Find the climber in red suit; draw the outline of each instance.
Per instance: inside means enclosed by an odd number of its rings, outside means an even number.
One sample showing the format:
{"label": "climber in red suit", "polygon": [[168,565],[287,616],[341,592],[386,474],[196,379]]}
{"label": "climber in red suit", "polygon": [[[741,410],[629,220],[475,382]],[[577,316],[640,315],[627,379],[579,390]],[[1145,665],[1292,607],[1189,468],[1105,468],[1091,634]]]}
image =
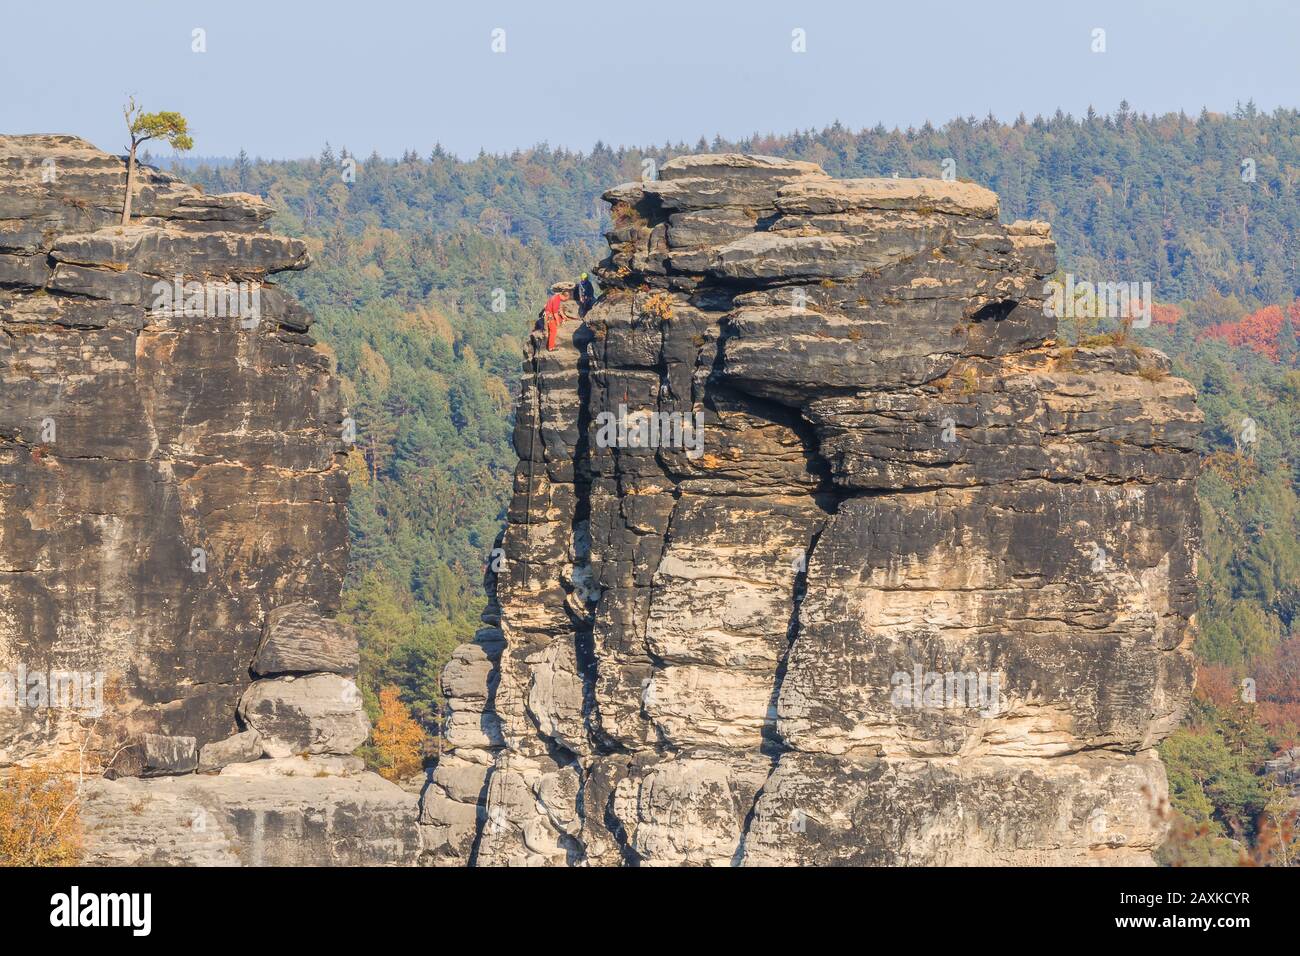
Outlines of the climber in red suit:
{"label": "climber in red suit", "polygon": [[563,304],[566,298],[565,293],[557,292],[548,299],[543,312],[546,323],[547,337],[547,348],[549,352],[555,349],[559,328],[564,318],[562,311]]}

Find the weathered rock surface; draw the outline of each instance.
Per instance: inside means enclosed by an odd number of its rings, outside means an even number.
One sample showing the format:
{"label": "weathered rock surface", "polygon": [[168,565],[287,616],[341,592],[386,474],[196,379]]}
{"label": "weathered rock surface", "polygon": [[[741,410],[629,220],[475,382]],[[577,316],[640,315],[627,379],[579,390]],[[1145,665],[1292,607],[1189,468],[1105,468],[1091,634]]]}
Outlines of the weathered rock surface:
{"label": "weathered rock surface", "polygon": [[140,775],[146,777],[190,773],[198,767],[198,751],[195,738],[144,734],[140,740],[142,766]]}
{"label": "weathered rock surface", "polygon": [[[269,274],[308,265],[302,241],[272,234],[262,225],[271,208],[252,196],[208,197],[170,176],[143,167],[131,226],[119,229],[125,163],[72,136],[0,136],[0,256],[12,261],[0,283],[0,537],[0,663],[106,673],[124,698],[114,710],[136,730],[196,738],[200,746],[236,732],[234,714],[269,611],[301,602],[328,614],[337,608],[346,554],[346,478],[337,385],[326,357],[310,337],[277,321],[289,298],[263,285],[259,325],[245,329],[236,315],[213,316],[155,307],[154,283],[263,280]],[[0,749],[9,760],[55,755],[67,746],[65,723],[28,712],[20,726],[1,728]]]}
{"label": "weathered rock surface", "polygon": [[142,167],[130,225],[119,226],[126,164],[73,136],[0,136],[0,525],[0,670],[103,677],[102,709],[60,705],[0,710],[0,763],[58,761],[90,745],[117,779],[94,780],[80,802],[90,863],[392,864],[413,862],[418,852],[417,800],[348,757],[369,730],[354,684],[358,656],[354,632],[335,621],[347,559],[344,417],[328,357],[307,333],[312,317],[267,277],[310,264],[305,243],[267,230],[270,206],[251,195],[206,196],[173,177]]}
{"label": "weathered rock surface", "polygon": [[324,616],[308,605],[295,604],[277,608],[268,615],[265,633],[252,665],[252,671],[261,677],[304,672],[327,672],[354,677],[360,664],[357,636],[350,626]]}
{"label": "weathered rock surface", "polygon": [[197,770],[201,773],[215,772],[229,765],[257,760],[263,756],[264,750],[260,734],[255,730],[248,730],[219,741],[215,741],[205,745],[199,752]]}
{"label": "weathered rock surface", "polygon": [[359,691],[351,681],[333,674],[315,674],[299,678],[289,677],[257,681],[248,688],[240,702],[238,711],[241,721],[260,735],[264,753],[270,757],[286,757],[301,754],[349,754],[365,741],[370,729]]}
{"label": "weathered rock surface", "polygon": [[1166,784],[1153,746],[1176,725],[1190,692],[1199,421],[1191,387],[1168,376],[1165,357],[1125,346],[1062,350],[1041,295],[1056,258],[1047,223],[999,224],[996,195],[975,185],[933,180],[833,180],[812,164],[733,155],[684,157],[665,164],[659,180],[614,188],[610,257],[596,271],[603,294],[583,323],[565,323],[554,352],[534,333],[528,346],[513,443],[520,460],[501,546],[506,564],[488,572],[484,626],[442,675],[448,707],[444,752],[423,796],[420,822],[429,863],[478,865],[1145,864],[1164,831],[1154,811]]}
{"label": "weathered rock surface", "polygon": [[235,774],[195,775],[147,780],[128,778],[113,781],[97,780],[88,786],[82,813],[87,832],[87,865],[170,866],[179,864],[206,866],[410,866],[419,854],[419,829],[416,824],[416,804],[409,793],[373,774],[342,775],[313,772],[309,775],[263,774],[256,777]]}

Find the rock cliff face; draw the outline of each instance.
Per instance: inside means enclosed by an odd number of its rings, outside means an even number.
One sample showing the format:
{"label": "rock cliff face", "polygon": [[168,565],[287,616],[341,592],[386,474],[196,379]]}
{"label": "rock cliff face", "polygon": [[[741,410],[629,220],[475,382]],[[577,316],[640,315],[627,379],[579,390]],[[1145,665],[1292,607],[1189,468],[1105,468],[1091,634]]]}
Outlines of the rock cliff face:
{"label": "rock cliff face", "polygon": [[[414,800],[349,757],[369,731],[355,686],[356,636],[334,620],[347,558],[345,427],[327,357],[307,333],[312,317],[266,278],[310,263],[304,243],[266,230],[270,208],[253,195],[206,196],[157,170],[141,169],[130,225],[118,226],[125,182],[124,163],[71,136],[0,136],[0,666],[13,693],[0,709],[0,764],[62,761],[71,756],[103,772],[82,801],[91,862],[158,863],[410,863],[418,851]],[[77,699],[53,687],[71,680]]]}
{"label": "rock cliff face", "polygon": [[660,179],[610,190],[615,219],[598,302],[583,321],[566,321],[553,352],[537,332],[528,345],[514,441],[520,459],[505,529],[489,562],[484,626],[443,673],[449,709],[443,753],[420,802],[362,768],[352,753],[369,731],[355,686],[356,636],[335,619],[346,558],[345,424],[326,357],[307,334],[311,319],[266,277],[309,265],[304,244],[266,230],[267,206],[251,195],[208,197],[155,170],[142,170],[131,225],[116,225],[125,177],[121,161],[69,136],[0,137],[0,699],[0,765],[74,760],[94,770],[82,801],[91,863],[608,865],[867,864],[1057,864],[1146,862],[1162,835],[1163,770],[1152,747],[1177,723],[1191,687],[1198,410],[1162,355],[1125,346],[1063,349],[1041,297],[1055,254],[1046,223],[999,224],[996,196],[972,184],[919,180],[834,181],[812,164],[737,155],[685,157],[665,164]]}
{"label": "rock cliff face", "polygon": [[520,459],[507,524],[489,566],[484,626],[443,673],[449,708],[444,753],[424,794],[420,821],[429,862],[478,865],[883,864],[1122,864],[1146,862],[1162,837],[1163,769],[1152,747],[1177,724],[1191,688],[1198,415],[1191,386],[1168,376],[1165,357],[1126,346],[1062,349],[1042,294],[1056,261],[1047,223],[999,224],[996,196],[976,185],[930,180],[832,180],[813,164],[725,154],[669,161],[657,180],[612,189],[611,255],[597,271],[603,294],[584,322],[566,322],[553,352],[536,332],[528,345],[514,443]]}

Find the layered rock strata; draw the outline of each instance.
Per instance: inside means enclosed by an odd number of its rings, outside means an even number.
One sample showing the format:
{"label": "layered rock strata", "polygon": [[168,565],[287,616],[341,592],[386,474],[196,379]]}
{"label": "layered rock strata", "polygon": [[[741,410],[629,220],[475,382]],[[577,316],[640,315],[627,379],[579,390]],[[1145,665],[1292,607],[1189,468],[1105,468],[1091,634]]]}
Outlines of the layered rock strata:
{"label": "layered rock strata", "polygon": [[1163,833],[1164,772],[1152,747],[1176,725],[1190,693],[1199,415],[1190,385],[1169,376],[1166,357],[1125,344],[1063,349],[1042,295],[1056,258],[1047,223],[999,223],[996,195],[974,184],[929,180],[833,180],[814,165],[753,155],[688,156],[665,163],[659,179],[612,189],[611,255],[596,272],[603,294],[584,322],[566,322],[554,352],[534,333],[527,349],[513,445],[520,459],[506,526],[489,563],[484,628],[457,652],[442,676],[449,709],[443,755],[422,798],[421,824],[429,863],[478,865],[1119,864],[1148,862]]}
{"label": "layered rock strata", "polygon": [[[356,686],[356,635],[335,620],[347,558],[345,421],[327,356],[307,333],[312,317],[267,277],[310,264],[305,243],[267,230],[270,207],[253,195],[208,196],[147,166],[140,170],[131,223],[118,225],[125,186],[125,163],[71,136],[0,136],[0,549],[0,671],[46,682],[50,693],[0,706],[0,764],[76,765],[99,774],[80,801],[91,863],[410,863],[419,851],[414,798],[363,768],[353,753],[370,731]],[[77,700],[52,693],[58,675],[76,675]],[[83,699],[85,687],[98,687],[99,701]]]}

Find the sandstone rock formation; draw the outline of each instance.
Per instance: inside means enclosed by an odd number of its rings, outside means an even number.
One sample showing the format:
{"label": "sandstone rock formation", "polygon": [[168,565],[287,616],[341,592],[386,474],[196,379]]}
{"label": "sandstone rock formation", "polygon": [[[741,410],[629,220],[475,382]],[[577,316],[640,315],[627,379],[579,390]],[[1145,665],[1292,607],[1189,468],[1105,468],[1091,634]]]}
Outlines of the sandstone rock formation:
{"label": "sandstone rock formation", "polygon": [[82,803],[93,862],[410,863],[419,851],[413,798],[348,758],[369,729],[355,685],[356,635],[335,621],[347,554],[344,418],[327,356],[307,333],[312,317],[266,277],[309,265],[305,244],[266,229],[270,208],[253,195],[208,196],[151,168],[140,169],[131,225],[118,227],[125,179],[124,162],[72,136],[0,136],[0,536],[0,672],[101,678],[102,707],[94,710],[63,700],[0,708],[0,764],[58,761],[90,747],[109,779],[96,780]]}
{"label": "sandstone rock formation", "polygon": [[[327,359],[307,333],[312,319],[266,277],[309,265],[305,245],[266,230],[267,206],[251,195],[209,197],[158,171],[142,170],[132,225],[119,229],[123,163],[69,136],[0,137],[0,675],[43,679],[43,699],[0,708],[0,765],[78,757],[88,739],[107,773],[88,782],[82,802],[90,863],[608,865],[1147,863],[1160,837],[1164,773],[1152,747],[1177,723],[1191,687],[1198,410],[1162,355],[1126,345],[1062,348],[1041,294],[1056,259],[1046,223],[999,224],[996,196],[973,184],[923,180],[834,181],[813,164],[739,155],[682,157],[664,165],[660,179],[610,190],[615,223],[595,309],[565,324],[554,352],[536,332],[528,344],[513,444],[519,459],[506,525],[489,560],[483,626],[443,672],[448,707],[443,753],[416,809],[414,796],[364,770],[353,751],[369,731],[356,689],[356,635],[335,620],[346,556],[343,418]],[[82,695],[103,675],[97,706],[55,705],[55,680]]]}
{"label": "sandstone rock formation", "polygon": [[817,166],[762,156],[688,156],[664,164],[660,179],[612,189],[611,255],[597,271],[603,295],[584,323],[566,322],[555,352],[535,332],[528,346],[513,445],[520,459],[506,525],[489,565],[483,626],[442,675],[449,709],[443,753],[423,797],[420,820],[428,863],[482,865],[1095,864],[1147,862],[1163,831],[1155,812],[1166,782],[1153,746],[1176,725],[1190,692],[1199,414],[1190,385],[1169,376],[1165,357],[1124,344],[1064,349],[1041,299],[1056,258],[1047,223],[999,223],[996,196],[973,184],[926,180],[831,180]]}

